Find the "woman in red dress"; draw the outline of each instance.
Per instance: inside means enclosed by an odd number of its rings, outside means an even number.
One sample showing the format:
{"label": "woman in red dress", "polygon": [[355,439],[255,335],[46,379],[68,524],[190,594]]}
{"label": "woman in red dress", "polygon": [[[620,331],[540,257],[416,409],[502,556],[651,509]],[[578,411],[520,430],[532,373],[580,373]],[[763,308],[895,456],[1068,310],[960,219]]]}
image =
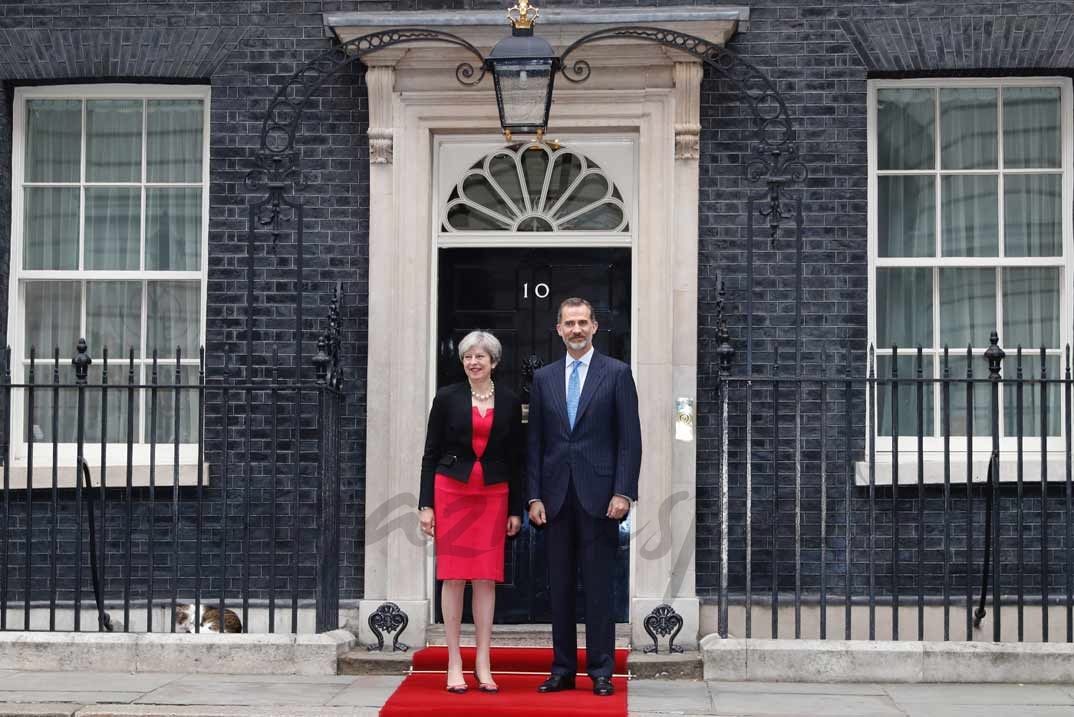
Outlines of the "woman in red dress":
{"label": "woman in red dress", "polygon": [[447,690],[458,694],[467,690],[462,668],[460,637],[464,588],[468,579],[473,585],[473,614],[476,637],[475,677],[482,692],[499,691],[492,677],[490,650],[496,582],[503,582],[505,537],[517,534],[521,527],[521,486],[523,443],[520,400],[508,389],[495,386],[491,374],[503,354],[500,342],[489,332],[473,331],[461,340],[458,351],[468,380],[439,389],[431,408],[422,465],[419,508],[422,531],[435,539],[437,579],[442,581],[441,600],[448,650]]}

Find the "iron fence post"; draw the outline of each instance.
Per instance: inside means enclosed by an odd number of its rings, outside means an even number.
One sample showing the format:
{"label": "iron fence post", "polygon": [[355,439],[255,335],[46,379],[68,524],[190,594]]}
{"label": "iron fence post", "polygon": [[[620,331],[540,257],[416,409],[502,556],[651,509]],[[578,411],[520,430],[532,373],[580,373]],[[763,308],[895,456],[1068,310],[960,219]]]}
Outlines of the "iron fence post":
{"label": "iron fence post", "polygon": [[720,400],[721,441],[720,446],[720,573],[718,629],[720,636],[726,638],[728,634],[728,555],[729,525],[728,444],[728,401],[729,385],[728,380],[735,351],[730,341],[725,312],[725,288],[721,281],[717,304],[718,322],[716,351],[719,364],[718,379],[717,383]]}
{"label": "iron fence post", "polygon": [[990,336],[989,346],[984,355],[988,363],[991,392],[991,420],[992,438],[990,487],[993,518],[991,529],[992,551],[992,574],[993,640],[999,642],[1001,637],[1001,624],[1000,593],[1001,589],[999,540],[1000,534],[1000,502],[999,479],[1000,472],[999,411],[999,399],[1002,363],[1006,353],[999,347],[998,331],[993,330]]}

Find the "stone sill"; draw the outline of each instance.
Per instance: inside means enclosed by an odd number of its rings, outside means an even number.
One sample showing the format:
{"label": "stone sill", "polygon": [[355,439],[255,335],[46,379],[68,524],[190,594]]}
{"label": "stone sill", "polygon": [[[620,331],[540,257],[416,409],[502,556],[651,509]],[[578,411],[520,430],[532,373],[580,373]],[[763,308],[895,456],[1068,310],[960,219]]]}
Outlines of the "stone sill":
{"label": "stone sill", "polygon": [[[923,455],[923,483],[932,485],[942,484],[944,479],[944,453],[925,451]],[[918,479],[918,452],[900,451],[898,465],[899,487],[913,487]],[[875,486],[891,486],[893,481],[893,468],[892,453],[877,453],[875,471]],[[1024,483],[1041,483],[1041,462],[1039,449],[1035,452],[1023,451],[1023,479]],[[1048,481],[1058,483],[1066,480],[1066,456],[1064,452],[1049,451],[1047,462]],[[964,451],[959,453],[952,450],[950,461],[950,481],[952,486],[966,485],[967,476],[967,459]],[[972,460],[972,480],[975,485],[987,483],[990,451],[975,451]],[[1017,456],[1012,452],[1000,452],[1000,480],[1004,483],[1017,482]],[[869,461],[854,461],[854,479],[857,486],[869,486]]]}
{"label": "stone sill", "polygon": [[[172,460],[157,462],[154,467],[154,486],[159,489],[166,489],[174,486],[176,482]],[[73,490],[80,475],[73,463],[61,463],[56,467],[57,488]],[[125,462],[107,465],[105,484],[108,489],[125,487],[127,483],[127,466]],[[26,490],[28,467],[24,461],[15,461],[8,472],[9,490]],[[32,478],[33,490],[52,488],[53,468],[51,464],[42,465],[35,461]],[[178,468],[178,486],[196,486],[198,482],[198,467],[196,462],[185,462],[181,459]],[[131,486],[136,487],[148,487],[150,483],[150,466],[148,462],[136,462],[131,465]],[[101,486],[100,461],[89,460],[91,481],[95,489]],[[209,484],[209,463],[202,463],[202,479],[204,486]]]}

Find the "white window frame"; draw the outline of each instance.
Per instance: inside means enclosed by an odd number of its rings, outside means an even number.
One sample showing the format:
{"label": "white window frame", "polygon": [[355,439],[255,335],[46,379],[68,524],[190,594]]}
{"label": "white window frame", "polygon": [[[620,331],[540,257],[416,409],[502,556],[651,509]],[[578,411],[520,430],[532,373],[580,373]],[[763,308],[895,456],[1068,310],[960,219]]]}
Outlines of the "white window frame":
{"label": "white window frame", "polygon": [[[1074,164],[1074,127],[1071,79],[1060,77],[1013,77],[1005,78],[940,78],[867,81],[868,217],[868,340],[878,355],[890,355],[890,348],[876,346],[876,277],[878,268],[905,267],[957,267],[961,268],[1054,267],[1060,268],[1060,352],[1048,355],[1062,355],[1061,348],[1071,343],[1071,281],[1074,276]],[[1057,173],[1062,173],[1062,257],[878,257],[878,177],[888,174],[901,175],[915,174],[932,176],[977,174],[986,175],[1018,172],[1000,167],[986,170],[938,170],[940,133],[938,92],[936,92],[936,166],[925,170],[877,170],[877,94],[880,89],[999,88],[997,100],[1001,107],[1003,87],[1059,87],[1061,103],[1061,165]],[[992,444],[991,435],[974,436],[972,448],[964,436],[951,435],[952,481],[965,481],[967,449],[972,449],[974,480],[983,479]],[[877,484],[891,483],[892,436],[870,435],[866,421],[866,460],[871,442],[875,440]],[[918,447],[916,435],[898,437],[900,482],[915,482]],[[923,439],[926,463],[926,482],[942,481],[942,471],[936,464],[942,462],[944,438],[933,434]],[[1039,480],[1041,438],[1028,435],[1022,439],[1027,480]],[[1055,468],[1061,467],[1066,427],[1061,419],[1060,436],[1048,436],[1049,480],[1058,480],[1061,475]],[[1006,436],[1001,441],[1003,479],[1015,480],[1014,471],[1004,469],[1013,460],[1018,438]],[[973,345],[975,378],[988,376],[983,355],[988,345]],[[1004,377],[1014,377],[1015,367],[1014,349],[1008,346],[1003,368]],[[999,188],[998,237],[1002,248],[1004,227],[1002,182]],[[942,202],[936,202],[935,233],[937,242],[941,241]],[[1024,367],[1039,361],[1039,351],[1024,347]],[[940,407],[938,399],[933,402],[933,433],[939,434]],[[858,483],[866,482],[868,466],[864,463],[858,465]],[[952,359],[965,358],[965,347],[950,347]],[[900,347],[899,356],[916,355],[916,347]],[[939,336],[933,338],[940,356],[938,365],[942,371],[942,347]],[[1003,130],[1001,117],[997,138],[1002,149]],[[934,324],[939,307],[933,300]],[[938,291],[934,272],[933,297]],[[1001,425],[1004,398],[1001,391]],[[1062,410],[1062,406],[1052,406],[1052,410]],[[908,382],[905,391],[914,390]]]}
{"label": "white window frame", "polygon": [[[12,191],[8,297],[8,333],[13,383],[25,383],[24,288],[26,280],[141,280],[196,280],[201,284],[199,344],[204,346],[206,322],[208,265],[210,108],[211,88],[199,85],[110,84],[17,87],[14,94],[12,148]],[[204,102],[202,173],[199,183],[143,182],[146,157],[145,115],[142,126],[142,177],[136,184],[143,187],[202,187],[201,264],[195,271],[109,270],[26,270],[22,269],[27,101],[45,99],[66,100],[135,99],[146,101],[165,99],[194,99]],[[10,420],[12,488],[26,486],[27,448],[24,422],[25,388],[13,391]],[[35,442],[33,487],[51,486],[52,442]],[[108,484],[126,481],[126,441],[107,443]],[[155,444],[156,481],[161,484],[171,483],[174,457],[174,442]],[[147,442],[135,442],[132,461],[134,485],[148,485],[151,447]],[[195,480],[198,454],[197,443],[180,443],[180,484],[189,484]],[[78,185],[80,189],[79,262],[81,268],[84,241],[85,145],[85,108],[83,104],[81,177]],[[110,355],[110,385],[127,383],[127,356]],[[58,443],[56,466],[74,467],[77,454],[76,443]],[[85,442],[83,453],[96,476],[101,462],[99,442]],[[38,370],[51,376],[52,356],[38,356]],[[160,356],[165,362],[161,380],[167,382],[174,368],[174,357]],[[73,486],[75,471],[59,471],[59,486]],[[60,365],[68,367],[75,348],[61,346]],[[151,356],[143,356],[135,362],[146,366],[144,378],[148,381]],[[145,221],[145,195],[142,191],[141,235],[144,243]],[[198,366],[199,356],[191,356],[181,359],[182,366]],[[101,365],[100,347],[89,347],[95,365]],[[140,405],[139,424],[144,422],[147,406]],[[143,294],[142,321],[144,338],[146,301]],[[146,404],[146,391],[140,391],[139,402]],[[81,301],[85,312],[85,294]],[[85,315],[81,322],[84,331]]]}

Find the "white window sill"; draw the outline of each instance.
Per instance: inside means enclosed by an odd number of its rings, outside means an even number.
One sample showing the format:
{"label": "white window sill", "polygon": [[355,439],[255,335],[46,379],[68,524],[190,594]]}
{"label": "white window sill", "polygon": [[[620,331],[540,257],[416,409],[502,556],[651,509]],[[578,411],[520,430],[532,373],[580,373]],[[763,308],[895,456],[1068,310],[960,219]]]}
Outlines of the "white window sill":
{"label": "white window sill", "polygon": [[[928,484],[942,484],[944,480],[944,457],[942,452],[924,452],[923,457],[923,483]],[[918,453],[900,452],[898,464],[899,487],[916,486],[918,479]],[[1047,461],[1047,479],[1049,483],[1066,482],[1066,452],[1049,451]],[[1039,450],[1035,452],[1024,451],[1022,467],[1023,482],[1028,483],[1041,483],[1041,459]],[[876,454],[875,486],[890,486],[893,482],[894,467],[891,453]],[[965,485],[967,480],[967,457],[965,452],[958,453],[953,450],[950,457],[950,481],[952,485]],[[1017,482],[1017,455],[1012,451],[1008,452],[1000,451],[1000,480],[1004,483]],[[991,453],[976,451],[972,459],[972,480],[976,485],[988,482],[988,465]],[[869,486],[869,461],[854,461],[855,485]]]}
{"label": "white window sill", "polygon": [[[124,452],[110,453],[105,479],[107,489],[126,487],[128,468]],[[157,459],[153,467],[153,483],[158,488],[170,488],[177,482],[172,453],[163,458],[158,451]],[[74,460],[64,460],[62,456],[56,467],[57,488],[73,489],[82,476]],[[35,455],[32,479],[32,489],[47,489],[53,486],[53,467],[48,456],[44,461]],[[178,466],[178,486],[196,486],[198,482],[198,464],[195,456],[188,458],[181,454]],[[28,466],[24,458],[16,458],[12,462],[7,476],[11,490],[23,490],[27,488]],[[146,487],[150,485],[150,462],[137,455],[130,467],[132,487]],[[92,485],[95,489],[101,486],[101,467],[99,455],[94,459],[87,455]],[[208,485],[209,480],[209,463],[202,463],[202,483]]]}

